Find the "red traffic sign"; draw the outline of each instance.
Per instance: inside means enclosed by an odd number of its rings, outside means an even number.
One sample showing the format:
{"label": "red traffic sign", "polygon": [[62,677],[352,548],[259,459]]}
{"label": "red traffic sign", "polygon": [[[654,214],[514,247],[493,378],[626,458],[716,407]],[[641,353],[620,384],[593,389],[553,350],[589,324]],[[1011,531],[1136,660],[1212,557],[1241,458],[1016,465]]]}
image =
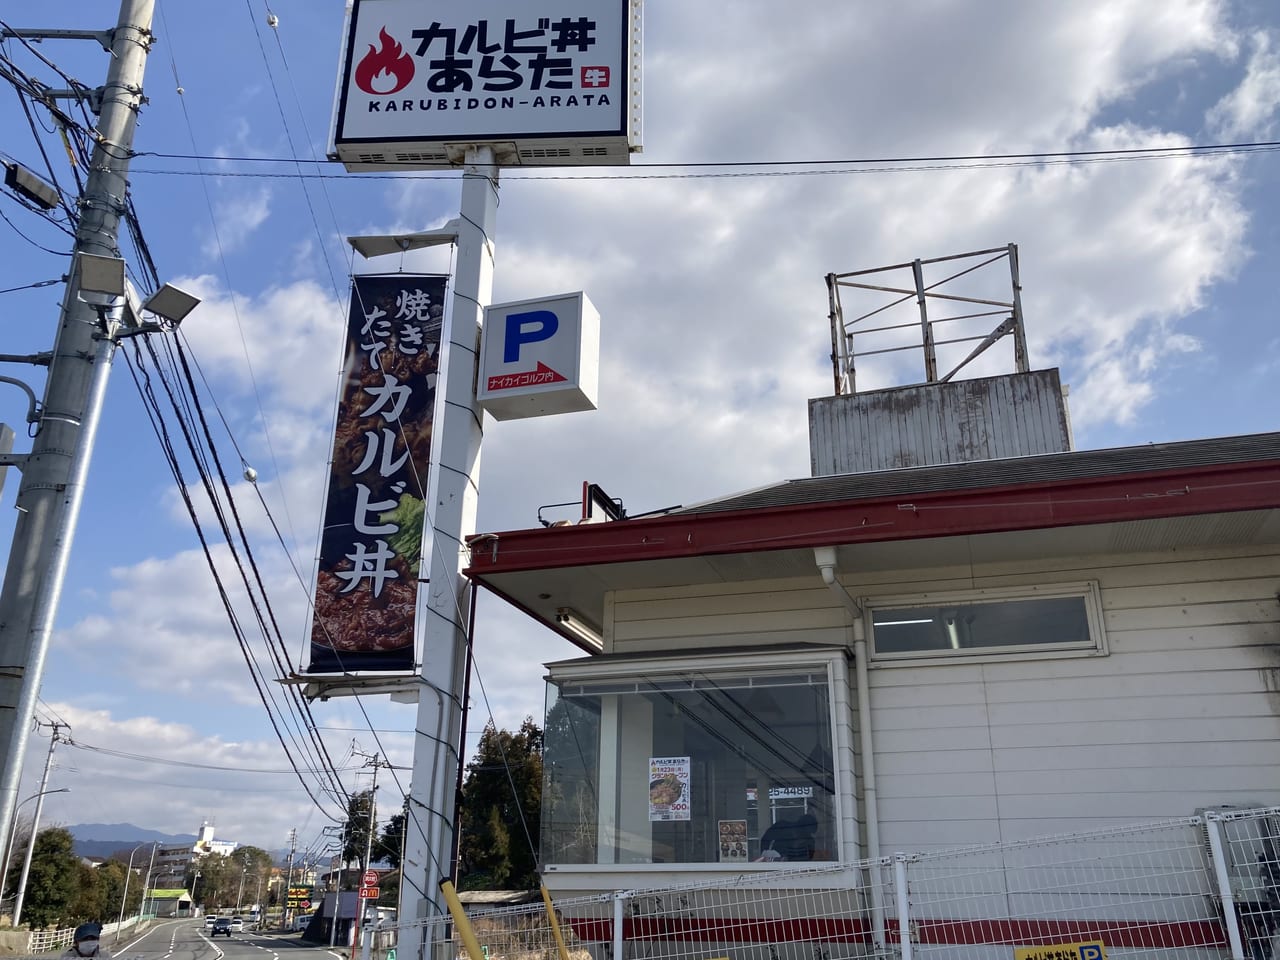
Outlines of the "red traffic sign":
{"label": "red traffic sign", "polygon": [[362,877],[362,886],[368,887],[375,886],[378,882],[378,874],[372,870],[366,870]]}
{"label": "red traffic sign", "polygon": [[376,886],[365,886],[359,889],[359,899],[378,899],[380,896],[380,888]]}

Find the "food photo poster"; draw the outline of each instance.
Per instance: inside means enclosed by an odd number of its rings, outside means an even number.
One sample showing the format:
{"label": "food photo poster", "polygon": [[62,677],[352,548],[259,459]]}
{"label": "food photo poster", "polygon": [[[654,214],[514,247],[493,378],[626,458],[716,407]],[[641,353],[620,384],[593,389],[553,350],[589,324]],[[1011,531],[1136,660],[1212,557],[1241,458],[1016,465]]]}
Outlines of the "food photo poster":
{"label": "food photo poster", "polygon": [[690,756],[678,757],[650,757],[649,762],[649,818],[650,822],[663,821],[690,821]]}

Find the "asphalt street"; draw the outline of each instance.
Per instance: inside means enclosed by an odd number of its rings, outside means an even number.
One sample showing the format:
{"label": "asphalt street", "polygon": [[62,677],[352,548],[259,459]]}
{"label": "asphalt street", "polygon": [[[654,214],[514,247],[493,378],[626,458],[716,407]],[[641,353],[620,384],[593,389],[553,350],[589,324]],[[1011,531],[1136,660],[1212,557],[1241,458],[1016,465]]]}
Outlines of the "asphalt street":
{"label": "asphalt street", "polygon": [[137,936],[123,938],[116,944],[107,939],[103,944],[117,960],[241,960],[334,960],[346,960],[347,953],[303,942],[297,933],[262,932],[248,931],[214,939],[207,935],[203,919],[181,919],[154,923],[150,929]]}

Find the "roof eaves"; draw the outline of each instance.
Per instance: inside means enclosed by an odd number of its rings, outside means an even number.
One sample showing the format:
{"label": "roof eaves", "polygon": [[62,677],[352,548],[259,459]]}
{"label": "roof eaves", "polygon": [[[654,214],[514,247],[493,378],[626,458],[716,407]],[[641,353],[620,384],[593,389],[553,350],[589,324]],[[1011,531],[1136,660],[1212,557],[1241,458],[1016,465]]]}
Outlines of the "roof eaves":
{"label": "roof eaves", "polygon": [[467,575],[484,583],[487,574],[862,542],[902,540],[1280,507],[1280,434],[1272,434],[1258,452],[1273,455],[1264,459],[1226,458],[1226,462],[1182,457],[1182,465],[1132,471],[1096,470],[1076,476],[1028,477],[1009,482],[922,489],[881,490],[875,495],[847,495],[832,499],[808,496],[779,502],[570,527],[484,534],[468,539],[473,557]]}

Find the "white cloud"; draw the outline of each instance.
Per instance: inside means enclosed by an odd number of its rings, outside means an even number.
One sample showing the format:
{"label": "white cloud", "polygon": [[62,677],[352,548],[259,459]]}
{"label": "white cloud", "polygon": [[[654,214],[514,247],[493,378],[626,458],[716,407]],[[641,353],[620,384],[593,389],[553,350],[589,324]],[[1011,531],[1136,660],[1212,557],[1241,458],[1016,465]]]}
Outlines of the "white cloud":
{"label": "white cloud", "polygon": [[[217,837],[279,850],[286,845],[289,828],[300,828],[300,840],[305,844],[329,820],[308,800],[306,791],[276,742],[255,738],[234,740],[198,731],[186,723],[161,721],[155,717],[120,710],[87,709],[74,702],[54,701],[48,707],[70,726],[72,742],[55,747],[55,767],[49,781],[52,788],[70,787],[70,793],[49,796],[42,819],[43,824],[126,823],[170,833],[194,834],[205,819],[215,823]],[[322,787],[310,776],[307,787],[323,798]],[[252,799],[266,794],[274,799],[267,805]],[[348,762],[345,775],[352,776],[352,767]]]}
{"label": "white cloud", "polygon": [[270,214],[271,191],[265,187],[260,187],[250,192],[229,196],[216,203],[214,212],[216,227],[204,241],[203,250],[206,257],[219,258],[244,247],[255,233],[267,220]]}
{"label": "white cloud", "polygon": [[1277,50],[1277,32],[1258,29],[1249,36],[1251,52],[1244,75],[1240,83],[1208,111],[1207,122],[1217,138],[1230,140],[1263,140],[1271,137],[1277,111],[1280,107],[1280,50]]}

